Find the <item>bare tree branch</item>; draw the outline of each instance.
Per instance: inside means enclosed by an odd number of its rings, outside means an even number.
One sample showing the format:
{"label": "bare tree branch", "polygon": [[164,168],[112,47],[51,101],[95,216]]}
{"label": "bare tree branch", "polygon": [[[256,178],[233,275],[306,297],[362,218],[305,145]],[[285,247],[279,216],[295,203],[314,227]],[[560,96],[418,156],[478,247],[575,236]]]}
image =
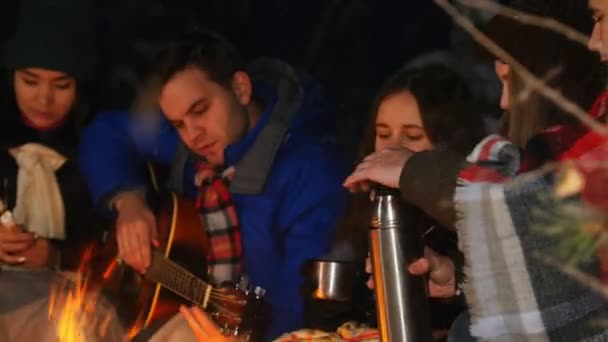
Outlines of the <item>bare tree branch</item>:
{"label": "bare tree branch", "polygon": [[472,36],[472,38],[491,52],[498,58],[509,65],[514,72],[518,73],[524,82],[530,87],[546,98],[552,101],[557,106],[564,111],[572,115],[598,134],[608,135],[608,127],[607,127],[588,115],[588,113],[582,109],[576,104],[565,97],[558,91],[548,86],[541,80],[535,76],[507,52],[479,30],[474,25],[471,21],[464,16],[460,14],[456,8],[446,0],[432,0],[441,8],[460,26]]}
{"label": "bare tree branch", "polygon": [[589,36],[578,31],[552,18],[548,17],[535,15],[516,10],[508,7],[496,2],[488,0],[459,0],[459,2],[466,6],[473,8],[490,12],[506,17],[524,24],[544,28],[560,34],[571,40],[587,46],[589,41]]}

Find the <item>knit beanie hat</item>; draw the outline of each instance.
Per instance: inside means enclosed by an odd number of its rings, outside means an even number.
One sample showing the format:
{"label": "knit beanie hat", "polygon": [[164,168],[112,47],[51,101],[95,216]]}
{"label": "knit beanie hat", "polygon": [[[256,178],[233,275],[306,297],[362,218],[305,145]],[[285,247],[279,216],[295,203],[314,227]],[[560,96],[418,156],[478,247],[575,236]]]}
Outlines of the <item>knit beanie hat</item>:
{"label": "knit beanie hat", "polygon": [[21,0],[21,6],[16,31],[5,47],[4,61],[6,67],[13,70],[17,69],[35,67],[64,72],[79,80],[88,80],[93,77],[96,65],[95,16],[93,2],[88,0]]}

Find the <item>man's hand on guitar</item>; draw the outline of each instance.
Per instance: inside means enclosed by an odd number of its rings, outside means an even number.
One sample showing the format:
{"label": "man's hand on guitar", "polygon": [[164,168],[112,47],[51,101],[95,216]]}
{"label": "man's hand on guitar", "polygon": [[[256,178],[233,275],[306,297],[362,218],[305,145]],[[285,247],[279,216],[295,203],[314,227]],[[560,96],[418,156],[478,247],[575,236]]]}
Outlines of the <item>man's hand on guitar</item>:
{"label": "man's hand on guitar", "polygon": [[181,306],[180,310],[199,342],[242,342],[246,339],[232,336],[224,336],[218,326],[213,322],[209,316],[197,307],[188,308]]}
{"label": "man's hand on guitar", "polygon": [[149,266],[151,261],[151,245],[159,246],[157,234],[155,216],[146,204],[145,199],[139,192],[122,193],[115,201],[115,207],[118,213],[117,223],[116,221],[117,242],[119,250],[119,257],[136,270],[143,274]]}

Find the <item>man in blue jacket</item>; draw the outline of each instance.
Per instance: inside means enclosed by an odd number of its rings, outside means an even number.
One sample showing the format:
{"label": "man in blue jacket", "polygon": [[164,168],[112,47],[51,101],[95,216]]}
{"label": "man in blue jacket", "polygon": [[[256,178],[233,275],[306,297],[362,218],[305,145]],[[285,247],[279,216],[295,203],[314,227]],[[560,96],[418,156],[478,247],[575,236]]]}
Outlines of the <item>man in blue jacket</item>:
{"label": "man in blue jacket", "polygon": [[[301,282],[300,268],[305,260],[323,255],[328,249],[345,195],[341,186],[346,170],[322,143],[318,129],[327,119],[317,97],[288,65],[274,61],[262,61],[245,69],[241,67],[237,51],[227,42],[210,32],[195,32],[174,41],[162,52],[157,72],[161,83],[158,101],[165,118],[152,128],[142,125],[136,116],[121,112],[100,113],[82,136],[80,164],[97,203],[115,210],[117,217],[117,235],[120,257],[128,264],[143,273],[150,264],[150,246],[158,244],[153,214],[145,201],[145,183],[142,161],[154,161],[171,165],[170,185],[172,189],[191,198],[197,198],[211,243],[213,269],[209,275],[217,283],[234,277],[236,271],[245,270],[251,283],[265,289],[271,313],[268,339],[302,327],[302,305],[298,290]],[[210,184],[226,185],[230,191],[227,199],[219,191],[221,203],[207,192]],[[233,254],[224,255],[226,249],[213,251],[215,241],[219,244],[227,241]],[[214,209],[204,205],[210,198],[216,200]],[[224,240],[213,239],[223,233]]]}

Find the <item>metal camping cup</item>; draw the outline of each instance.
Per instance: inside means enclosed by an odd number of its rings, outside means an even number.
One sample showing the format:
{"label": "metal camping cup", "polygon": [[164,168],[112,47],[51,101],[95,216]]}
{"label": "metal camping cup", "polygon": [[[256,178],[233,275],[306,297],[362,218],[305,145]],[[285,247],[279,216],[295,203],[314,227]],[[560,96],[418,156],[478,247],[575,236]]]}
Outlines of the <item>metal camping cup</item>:
{"label": "metal camping cup", "polygon": [[355,268],[352,262],[333,261],[321,260],[313,260],[310,269],[310,278],[315,282],[315,287],[312,293],[312,297],[316,299],[342,301],[346,301],[351,299],[355,274]]}

